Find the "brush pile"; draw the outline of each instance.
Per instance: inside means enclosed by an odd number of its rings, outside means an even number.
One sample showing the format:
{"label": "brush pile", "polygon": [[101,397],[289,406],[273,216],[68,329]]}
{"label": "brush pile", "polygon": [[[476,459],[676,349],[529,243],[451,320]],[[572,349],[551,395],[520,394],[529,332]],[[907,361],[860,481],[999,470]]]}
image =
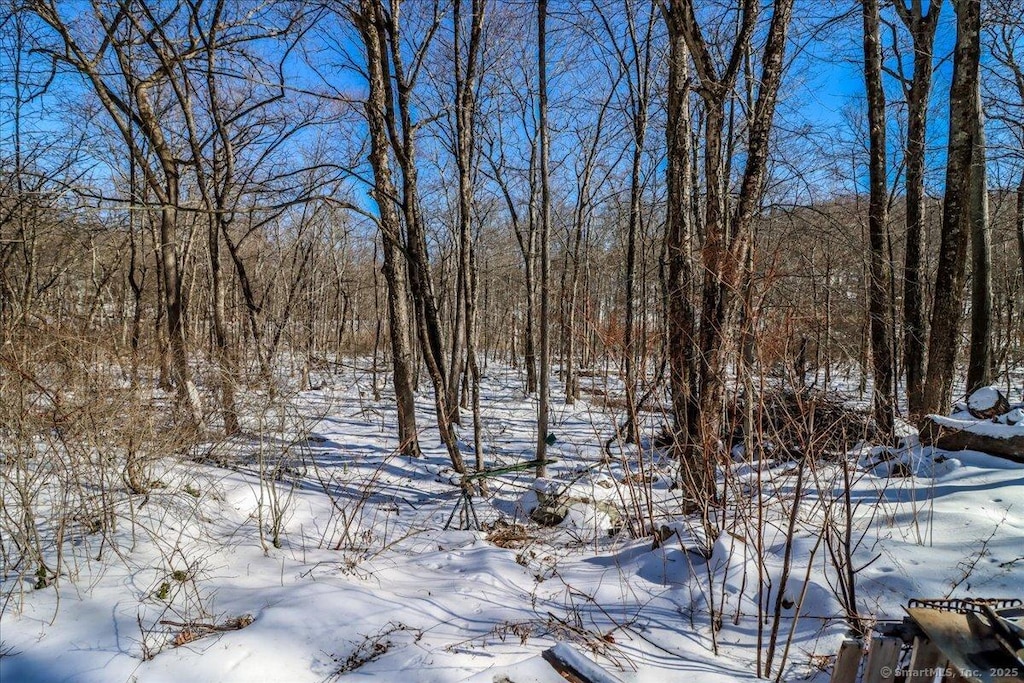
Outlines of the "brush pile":
{"label": "brush pile", "polygon": [[[750,424],[755,452],[754,459],[765,457],[800,459],[808,455],[840,458],[861,441],[879,442],[881,435],[874,420],[867,411],[851,407],[846,399],[838,394],[812,389],[796,391],[788,388],[768,391],[759,394],[750,414]],[[747,409],[745,396],[736,399],[731,414],[733,454],[743,453],[745,417]]]}

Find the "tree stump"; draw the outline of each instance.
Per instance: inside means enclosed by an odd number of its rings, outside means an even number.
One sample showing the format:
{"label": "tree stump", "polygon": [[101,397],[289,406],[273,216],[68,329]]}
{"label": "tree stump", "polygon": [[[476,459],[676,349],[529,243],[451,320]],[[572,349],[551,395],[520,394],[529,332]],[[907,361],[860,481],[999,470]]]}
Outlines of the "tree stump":
{"label": "tree stump", "polygon": [[973,417],[980,419],[989,419],[1010,412],[1010,407],[1007,397],[994,386],[980,387],[969,395],[967,403],[968,410]]}

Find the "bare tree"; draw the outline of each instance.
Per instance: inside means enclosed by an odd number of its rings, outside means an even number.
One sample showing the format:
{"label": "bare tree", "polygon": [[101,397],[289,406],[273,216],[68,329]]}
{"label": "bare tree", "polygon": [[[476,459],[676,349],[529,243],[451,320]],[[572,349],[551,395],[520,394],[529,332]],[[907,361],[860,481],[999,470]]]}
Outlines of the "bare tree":
{"label": "bare tree", "polygon": [[908,112],[905,159],[906,171],[906,243],[903,275],[904,283],[903,317],[904,325],[903,350],[909,415],[920,415],[922,398],[927,331],[925,325],[922,279],[922,257],[927,197],[925,189],[927,118],[931,91],[935,34],[942,7],[942,0],[930,0],[926,13],[920,0],[913,0],[908,7],[903,0],[897,0],[894,5],[897,14],[911,36],[914,53],[912,74],[909,79],[900,74],[907,101]]}
{"label": "bare tree", "polygon": [[693,172],[691,166],[691,125],[689,58],[686,42],[678,25],[681,20],[680,4],[674,3],[669,7],[661,6],[666,22],[669,26],[669,65],[667,89],[667,122],[666,218],[664,248],[666,261],[665,306],[667,349],[669,360],[669,384],[675,434],[676,454],[681,460],[687,454],[686,441],[696,424],[697,373],[696,356],[692,350],[697,346],[696,313],[691,301],[694,278],[690,247],[694,239],[692,217]]}
{"label": "bare tree", "polygon": [[[668,24],[670,41],[680,36],[685,40],[698,82],[696,90],[704,104],[703,162],[705,198],[700,263],[703,273],[698,336],[699,344],[682,352],[697,355],[691,359],[676,358],[671,371],[678,378],[689,376],[689,369],[696,369],[698,376],[688,392],[687,437],[689,444],[703,451],[702,463],[689,458],[693,494],[703,499],[713,492],[713,475],[722,425],[726,347],[732,338],[735,296],[742,291],[748,252],[752,248],[753,220],[759,208],[766,178],[766,165],[778,91],[782,77],[787,36],[793,5],[792,0],[775,0],[764,46],[757,96],[749,116],[745,157],[735,206],[728,210],[726,192],[726,165],[723,156],[723,135],[726,123],[726,109],[757,22],[759,3],[744,1],[740,7],[736,29],[723,64],[719,66],[696,18],[694,4],[688,0],[673,0],[664,11]],[[671,314],[668,334],[692,339],[693,329],[673,329]],[[668,145],[678,153],[683,149],[672,139]]]}
{"label": "bare tree", "polygon": [[1024,275],[1024,64],[1022,64],[1024,36],[1024,4],[1019,0],[1015,0],[1007,5],[993,3],[988,10],[988,20],[984,22],[988,53],[992,58],[988,105],[988,119],[998,125],[1006,140],[1003,146],[1003,154],[1017,174],[1014,230],[1016,237],[1021,274]]}
{"label": "bare tree", "polygon": [[[161,114],[156,101],[158,90],[168,87],[175,74],[168,73],[166,65],[179,63],[192,55],[194,37],[165,42],[166,53],[141,54],[142,37],[168,30],[157,14],[159,8],[144,2],[116,9],[94,2],[93,9],[99,39],[77,23],[71,23],[54,2],[37,0],[29,4],[32,11],[55,32],[61,45],[49,53],[81,74],[113,121],[129,153],[142,171],[144,180],[158,202],[160,244],[159,255],[168,334],[179,401],[186,406],[188,418],[193,428],[204,426],[203,408],[193,379],[186,336],[186,309],[183,297],[178,230],[183,164],[165,129],[168,122]],[[111,68],[120,72],[121,81],[130,85],[123,91],[110,73]],[[131,32],[129,28],[143,25],[150,30]]]}
{"label": "bare tree", "polygon": [[592,226],[598,194],[611,171],[611,165],[600,176],[597,166],[602,146],[611,142],[604,136],[609,108],[623,74],[620,70],[614,83],[598,106],[597,116],[592,126],[577,132],[581,152],[576,163],[575,203],[566,238],[565,269],[563,273],[563,361],[565,388],[565,404],[570,405],[574,404],[579,394],[579,381],[577,367],[578,332],[577,328],[581,273],[586,255],[583,248]]}
{"label": "bare tree", "polygon": [[499,113],[494,116],[495,120],[491,130],[487,131],[485,147],[482,151],[486,160],[490,177],[494,182],[505,205],[523,263],[523,278],[525,294],[525,305],[523,331],[523,359],[526,371],[526,392],[529,396],[537,391],[537,352],[536,347],[537,303],[537,242],[538,236],[535,206],[536,193],[533,181],[536,175],[537,157],[536,130],[530,130],[533,108],[532,89],[527,89],[526,93],[518,94],[517,100],[524,130],[529,146],[529,163],[525,173],[528,197],[528,206],[525,212],[521,209],[514,190],[515,180],[510,172],[507,145],[511,145]]}
{"label": "bare tree", "polygon": [[951,401],[962,306],[962,295],[965,284],[967,252],[971,233],[972,173],[976,155],[980,100],[977,95],[980,63],[981,0],[953,0],[957,21],[957,36],[954,51],[953,78],[950,89],[949,139],[947,157],[941,240],[931,315],[927,370],[923,396],[922,413],[942,412]]}
{"label": "bare tree", "polygon": [[426,231],[419,192],[416,136],[419,125],[414,119],[413,91],[427,51],[440,23],[440,10],[437,2],[433,4],[420,42],[416,46],[407,69],[405,55],[406,43],[402,26],[401,1],[393,0],[387,8],[381,0],[361,0],[359,19],[369,69],[380,70],[380,76],[370,81],[380,87],[380,93],[371,97],[377,107],[388,145],[388,153],[394,156],[401,179],[401,186],[392,195],[389,188],[378,186],[378,201],[391,196],[400,210],[405,239],[403,252],[408,266],[409,286],[413,301],[420,351],[433,386],[438,429],[456,471],[463,474],[466,469],[452,429],[452,415],[448,405],[447,375],[445,370],[443,341],[427,246]]}
{"label": "bare tree", "polygon": [[889,333],[891,328],[886,270],[886,247],[888,228],[888,207],[885,96],[882,80],[882,53],[879,32],[879,4],[877,0],[862,0],[863,26],[864,70],[866,83],[869,136],[869,165],[870,187],[868,226],[870,252],[869,305],[871,350],[874,383],[873,402],[875,419],[883,433],[892,436],[894,418],[893,382],[894,378],[892,352]]}
{"label": "bare tree", "polygon": [[[485,14],[484,0],[471,0],[470,27],[464,63],[460,37],[462,30],[462,0],[456,0],[454,7],[454,33],[456,148],[459,188],[459,250],[458,287],[463,305],[464,325],[465,364],[469,374],[471,393],[474,445],[477,469],[483,469],[483,452],[481,439],[480,390],[480,371],[477,355],[477,317],[476,313],[477,283],[473,231],[475,170],[479,156],[476,128],[477,107],[476,102],[482,66],[481,61],[483,27]],[[457,394],[461,379],[456,369],[462,366],[458,352],[460,335],[457,324],[453,341],[451,373],[449,381],[449,402],[451,411],[458,412]]]}
{"label": "bare tree", "polygon": [[[653,3],[644,17],[635,3],[627,2],[624,7],[625,45],[620,45],[620,39],[608,16],[595,3],[595,10],[600,18],[626,83],[629,126],[632,138],[632,150],[630,168],[628,217],[625,260],[623,358],[623,364],[627,409],[631,416],[636,410],[636,397],[637,383],[636,368],[638,355],[635,343],[636,325],[636,278],[638,234],[642,228],[643,164],[648,126],[650,101],[654,77],[653,68],[654,48],[653,33],[658,13]],[[635,419],[630,421],[634,426],[629,439],[640,441]]]}
{"label": "bare tree", "polygon": [[977,101],[976,117],[973,121],[975,140],[971,172],[970,221],[971,247],[971,303],[970,350],[968,359],[967,388],[968,393],[991,383],[994,374],[992,332],[993,304],[991,229],[989,219],[989,208],[987,170],[987,149],[980,74],[978,80],[974,85],[974,95]]}
{"label": "bare tree", "polygon": [[373,196],[378,206],[383,255],[383,272],[388,290],[387,297],[389,329],[392,358],[392,373],[398,413],[398,434],[401,451],[417,457],[420,453],[413,392],[413,369],[412,346],[409,332],[414,327],[408,304],[408,286],[402,226],[398,210],[399,195],[393,180],[390,161],[389,114],[391,110],[388,81],[392,77],[387,70],[388,57],[386,53],[383,20],[380,4],[371,0],[361,0],[358,10],[350,10],[350,17],[359,30],[366,53],[369,94],[365,106],[370,138],[370,160],[374,176]]}
{"label": "bare tree", "polygon": [[[184,122],[183,135],[191,155],[189,160],[205,215],[210,276],[210,315],[215,357],[217,361],[224,429],[229,436],[241,430],[235,400],[238,365],[230,338],[226,315],[226,273],[222,263],[220,246],[225,235],[230,241],[230,228],[244,194],[237,167],[239,147],[245,147],[254,129],[267,126],[266,111],[270,105],[283,97],[281,82],[263,93],[247,83],[244,92],[235,92],[228,77],[237,63],[260,63],[261,57],[252,50],[251,45],[278,35],[290,35],[296,17],[286,17],[286,25],[263,25],[258,14],[245,14],[241,20],[223,0],[210,6],[190,1],[187,5],[188,22],[195,38],[194,59],[171,61],[167,56],[175,52],[171,37],[162,31],[146,32],[146,40],[166,73],[177,75],[169,82]],[[241,258],[236,248],[232,253],[237,266],[241,266]],[[134,28],[142,34],[144,27],[133,20]],[[256,175],[255,167],[246,171],[250,179]]]}
{"label": "bare tree", "polygon": [[539,170],[540,180],[540,285],[539,289],[540,303],[540,331],[538,404],[536,455],[538,462],[536,472],[538,477],[546,476],[550,389],[550,329],[549,316],[550,282],[550,259],[549,255],[551,216],[550,177],[548,112],[547,45],[546,31],[547,19],[547,0],[538,0],[537,8],[538,28],[538,127],[540,162]]}

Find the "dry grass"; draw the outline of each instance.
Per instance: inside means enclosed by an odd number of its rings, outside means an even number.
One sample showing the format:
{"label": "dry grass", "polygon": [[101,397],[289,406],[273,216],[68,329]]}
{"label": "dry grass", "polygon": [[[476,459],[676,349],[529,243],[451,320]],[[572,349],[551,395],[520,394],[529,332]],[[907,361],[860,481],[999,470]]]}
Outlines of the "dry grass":
{"label": "dry grass", "polygon": [[521,524],[509,523],[499,520],[487,534],[486,540],[498,547],[508,549],[521,549],[533,543],[536,539],[529,528]]}

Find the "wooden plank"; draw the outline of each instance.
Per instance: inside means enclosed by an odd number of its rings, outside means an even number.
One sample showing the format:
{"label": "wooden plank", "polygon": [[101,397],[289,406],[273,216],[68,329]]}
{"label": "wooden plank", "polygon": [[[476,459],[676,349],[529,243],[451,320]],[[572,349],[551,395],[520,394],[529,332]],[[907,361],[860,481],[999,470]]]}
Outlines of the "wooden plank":
{"label": "wooden plank", "polygon": [[829,683],[856,683],[858,670],[863,654],[863,645],[860,640],[848,639],[841,644]]}
{"label": "wooden plank", "polygon": [[898,638],[876,636],[872,638],[864,674],[864,683],[892,683],[895,679],[895,671],[898,664],[901,642]]}
{"label": "wooden plank", "polygon": [[941,654],[940,650],[931,640],[921,637],[915,637],[906,682],[911,683],[932,683],[939,667],[945,667],[946,659]]}
{"label": "wooden plank", "polygon": [[[1020,683],[1024,675],[1021,665],[998,641],[991,629],[978,615],[957,613],[921,607],[914,607],[907,610],[929,638],[949,661],[949,665],[958,671],[962,680],[974,683]],[[1011,672],[1010,676],[992,675],[992,673]]]}

